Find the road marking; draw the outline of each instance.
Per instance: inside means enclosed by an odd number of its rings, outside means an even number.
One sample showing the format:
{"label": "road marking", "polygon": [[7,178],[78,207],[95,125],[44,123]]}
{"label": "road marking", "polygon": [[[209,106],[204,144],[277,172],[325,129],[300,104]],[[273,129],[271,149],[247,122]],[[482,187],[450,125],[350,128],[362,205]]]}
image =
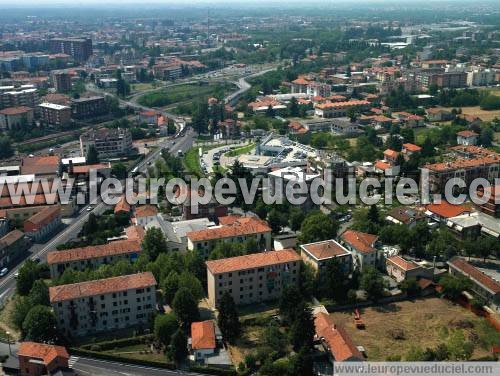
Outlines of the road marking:
{"label": "road marking", "polygon": [[74,364],[78,362],[79,358],[80,357],[74,356],[70,356],[69,361],[68,359],[68,364],[69,368],[72,368]]}

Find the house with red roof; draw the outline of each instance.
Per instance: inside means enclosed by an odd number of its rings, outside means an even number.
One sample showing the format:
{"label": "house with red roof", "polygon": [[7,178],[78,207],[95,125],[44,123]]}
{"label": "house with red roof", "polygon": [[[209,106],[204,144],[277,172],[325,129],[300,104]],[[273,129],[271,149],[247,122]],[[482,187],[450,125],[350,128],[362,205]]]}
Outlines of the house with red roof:
{"label": "house with red roof", "polygon": [[406,160],[407,160],[414,154],[420,153],[422,149],[420,146],[410,143],[406,143],[402,145],[402,153],[405,159]]}
{"label": "house with red roof", "polygon": [[471,208],[466,205],[455,205],[444,200],[439,203],[434,203],[426,205],[426,210],[425,214],[429,217],[439,222],[444,222],[449,218],[472,212]]}
{"label": "house with red roof", "polygon": [[412,128],[420,127],[424,126],[424,118],[421,116],[413,114],[406,112],[401,112],[396,115],[405,127]]}
{"label": "house with red roof", "polygon": [[155,220],[158,213],[158,210],[156,206],[148,204],[146,205],[137,206],[135,210],[134,216],[134,220],[135,224],[141,226],[145,227],[148,224]]}
{"label": "house with red roof", "polygon": [[365,361],[363,356],[347,332],[342,326],[335,324],[327,312],[317,312],[314,316],[315,338],[320,341],[323,347],[328,353],[329,357],[332,362],[357,361]]}
{"label": "house with red roof", "polygon": [[189,347],[190,351],[193,355],[194,361],[202,361],[208,356],[213,355],[216,349],[216,343],[215,326],[213,320],[205,320],[207,321],[195,322],[191,323],[191,336],[189,340]]}
{"label": "house with red roof", "polygon": [[341,242],[346,249],[351,252],[352,255],[354,268],[361,270],[366,266],[371,266],[375,267],[378,259],[376,244],[379,236],[349,229],[340,235]]}
{"label": "house with red roof", "polygon": [[425,268],[413,261],[404,259],[404,258],[398,255],[397,255],[386,258],[386,270],[387,274],[393,278],[399,283],[405,280],[410,279],[416,279],[420,277],[432,278],[433,274],[433,269]]}
{"label": "house with red roof", "polygon": [[457,133],[457,144],[462,145],[468,146],[472,145],[476,145],[478,140],[479,135],[475,132],[470,130],[465,130]]}
{"label": "house with red roof", "polygon": [[353,262],[351,253],[343,246],[333,239],[331,240],[322,241],[300,245],[300,252],[302,260],[313,267],[317,272],[321,272],[327,265],[330,260],[334,259],[338,260],[340,267],[347,273],[352,270],[352,262]]}
{"label": "house with red roof", "polygon": [[19,360],[19,371],[20,375],[33,376],[51,375],[60,370],[65,370],[69,368],[69,355],[66,349],[61,346],[52,345],[28,341],[20,343],[17,356]]}

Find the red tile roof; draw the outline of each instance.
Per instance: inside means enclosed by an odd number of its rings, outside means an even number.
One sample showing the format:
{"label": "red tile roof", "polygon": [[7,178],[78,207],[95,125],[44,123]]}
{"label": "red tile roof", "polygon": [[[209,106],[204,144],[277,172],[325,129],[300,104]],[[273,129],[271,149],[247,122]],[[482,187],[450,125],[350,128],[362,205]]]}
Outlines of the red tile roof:
{"label": "red tile roof", "polygon": [[378,236],[348,229],[341,236],[342,240],[346,242],[361,253],[371,253],[377,251],[374,247],[374,243],[378,240]]}
{"label": "red tile roof", "polygon": [[100,170],[109,169],[111,168],[110,164],[102,163],[98,163],[100,164],[85,165],[77,166],[73,166],[73,173],[76,174],[89,174],[91,170]]}
{"label": "red tile roof", "polygon": [[50,303],[85,297],[93,296],[115,292],[156,286],[156,280],[151,272],[135,274],[109,278],[72,284],[57,286],[49,288]]}
{"label": "red tile roof", "polygon": [[322,241],[313,243],[305,244],[301,246],[307,253],[311,254],[314,258],[318,260],[322,260],[349,254],[348,250],[335,241],[333,240]]}
{"label": "red tile roof", "polygon": [[398,152],[391,149],[386,149],[383,154],[384,154],[384,156],[389,158],[391,159],[395,159],[397,158],[399,154]]}
{"label": "red tile roof", "polygon": [[191,323],[191,337],[192,341],[191,346],[193,350],[202,349],[216,349],[215,332],[215,328],[214,324],[212,320],[206,320],[208,321],[196,322]]}
{"label": "red tile roof", "polygon": [[135,210],[135,216],[136,218],[143,217],[147,217],[156,216],[158,212],[158,209],[153,205],[141,205],[143,206],[138,206]]}
{"label": "red tile roof", "polygon": [[50,205],[35,214],[25,221],[25,227],[27,221],[33,225],[43,226],[53,221],[53,219],[61,215],[60,205]]}
{"label": "red tile roof", "polygon": [[238,217],[238,218],[225,226],[222,221],[222,226],[213,228],[189,232],[185,235],[192,241],[202,241],[219,239],[256,234],[271,232],[272,230],[265,221],[254,217]]}
{"label": "red tile roof", "polygon": [[492,155],[477,158],[469,159],[459,159],[454,161],[448,162],[444,162],[426,165],[423,167],[430,170],[438,172],[451,171],[458,169],[462,169],[473,168],[480,166],[492,165],[500,163],[500,155],[496,154],[490,154]]}
{"label": "red tile roof", "polygon": [[292,249],[284,249],[286,250],[274,251],[270,251],[246,255],[216,260],[207,261],[206,264],[209,271],[213,274],[226,273],[241,270],[256,268],[293,262],[297,262],[301,260],[300,256]]}
{"label": "red tile roof", "polygon": [[391,168],[391,165],[381,160],[377,160],[375,163],[375,168],[380,170],[384,171]]}
{"label": "red tile roof", "polygon": [[138,225],[132,225],[124,229],[128,240],[135,240],[141,242],[143,242],[142,241],[144,237],[145,231],[143,227]]}
{"label": "red tile roof", "polygon": [[129,203],[127,202],[126,197],[127,196],[123,195],[115,206],[114,211],[115,214],[120,212],[124,212],[129,213],[131,208]]}
{"label": "red tile roof", "polygon": [[457,256],[448,262],[449,265],[459,270],[460,272],[479,284],[486,288],[495,294],[500,293],[500,283],[495,280],[472,265],[465,260]]}
{"label": "red tile roof", "polygon": [[442,201],[439,204],[435,203],[427,205],[426,208],[429,211],[441,217],[445,218],[449,218],[457,216],[466,213],[471,212],[471,210],[468,206],[462,205],[455,205],[450,203],[446,201]]}
{"label": "red tile roof", "polygon": [[389,262],[395,265],[401,269],[405,271],[415,269],[419,267],[419,265],[412,261],[410,261],[406,260],[400,256],[396,255],[388,258],[387,257],[387,262]]}
{"label": "red tile roof", "polygon": [[369,105],[370,103],[369,101],[363,100],[349,100],[351,101],[339,102],[334,102],[318,104],[314,107],[321,109],[324,109],[342,107],[358,106],[363,105]]}
{"label": "red tile roof", "polygon": [[49,265],[54,264],[64,263],[95,258],[116,255],[131,253],[137,253],[141,251],[141,245],[139,240],[118,240],[102,245],[90,246],[57,251],[52,251],[47,254],[47,262]]}
{"label": "red tile roof", "polygon": [[356,359],[357,360],[364,360],[363,356],[354,344],[351,338],[343,327],[338,326],[333,323],[333,321],[329,315],[323,312],[320,312],[315,315],[314,320],[316,335],[324,341],[328,347],[335,361],[339,362]]}
{"label": "red tile roof", "polygon": [[3,249],[13,244],[17,241],[24,237],[24,233],[16,229],[7,233],[7,234],[0,238],[0,249]]}
{"label": "red tile roof", "polygon": [[18,352],[18,356],[26,357],[34,359],[41,359],[46,366],[48,365],[58,357],[63,358],[67,360],[69,359],[69,355],[65,347],[41,343],[31,342],[21,342],[19,346]]}
{"label": "red tile roof", "polygon": [[22,159],[21,166],[21,174],[37,174],[56,173],[59,167],[60,163],[60,156],[36,156],[34,157],[27,157]]}
{"label": "red tile roof", "polygon": [[463,137],[466,138],[475,137],[479,135],[475,132],[469,130],[465,130],[463,131],[457,132],[457,136]]}
{"label": "red tile roof", "polygon": [[421,151],[422,148],[421,147],[411,143],[406,143],[402,145],[403,147],[406,151],[415,152]]}
{"label": "red tile roof", "polygon": [[0,114],[5,115],[19,115],[24,114],[28,112],[33,111],[33,109],[29,107],[24,106],[20,106],[18,107],[14,107],[6,108],[2,110],[0,110]]}

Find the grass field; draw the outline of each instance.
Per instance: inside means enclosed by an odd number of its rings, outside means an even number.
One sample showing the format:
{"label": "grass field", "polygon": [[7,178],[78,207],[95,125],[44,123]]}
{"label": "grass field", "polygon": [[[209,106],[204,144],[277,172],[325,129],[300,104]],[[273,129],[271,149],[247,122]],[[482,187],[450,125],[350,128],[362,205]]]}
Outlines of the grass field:
{"label": "grass field", "polygon": [[225,154],[228,157],[235,157],[244,154],[248,154],[251,150],[255,148],[255,144],[253,143],[250,144],[239,148],[237,148],[232,150]]}
{"label": "grass field", "polygon": [[[419,346],[424,349],[428,347],[433,347],[446,341],[450,331],[466,323],[472,327],[464,330],[466,338],[474,342],[475,347],[472,359],[477,359],[490,355],[491,341],[500,344],[500,332],[495,331],[485,320],[458,305],[454,305],[446,300],[435,298],[429,298],[412,301],[407,301],[359,310],[366,326],[366,330],[359,330],[354,327],[353,312],[340,312],[331,314],[335,323],[344,326],[352,338],[356,346],[364,346],[369,361],[381,361],[386,360],[388,355],[400,355],[403,359],[412,346]],[[398,332],[403,333],[403,339],[395,339],[393,334]]]}
{"label": "grass field", "polygon": [[479,117],[482,121],[490,121],[496,118],[500,119],[500,110],[490,110],[492,111],[481,110],[479,106],[475,106],[473,107],[462,107],[462,113],[464,114],[471,115]]}
{"label": "grass field", "polygon": [[147,83],[139,83],[137,84],[133,84],[132,86],[132,90],[138,92],[149,90],[159,86],[159,84]]}

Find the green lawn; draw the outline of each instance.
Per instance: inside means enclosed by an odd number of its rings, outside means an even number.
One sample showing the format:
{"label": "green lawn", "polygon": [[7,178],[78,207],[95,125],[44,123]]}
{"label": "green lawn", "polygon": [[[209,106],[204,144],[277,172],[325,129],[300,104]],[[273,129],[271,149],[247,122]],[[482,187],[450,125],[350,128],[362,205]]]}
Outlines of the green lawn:
{"label": "green lawn", "polygon": [[253,149],[255,148],[255,144],[253,143],[249,144],[240,148],[234,149],[225,154],[228,157],[235,157],[240,155],[247,154]]}
{"label": "green lawn", "polygon": [[196,147],[189,149],[186,153],[183,161],[185,166],[188,171],[194,174],[199,177],[203,175],[201,168],[199,156],[199,149]]}

